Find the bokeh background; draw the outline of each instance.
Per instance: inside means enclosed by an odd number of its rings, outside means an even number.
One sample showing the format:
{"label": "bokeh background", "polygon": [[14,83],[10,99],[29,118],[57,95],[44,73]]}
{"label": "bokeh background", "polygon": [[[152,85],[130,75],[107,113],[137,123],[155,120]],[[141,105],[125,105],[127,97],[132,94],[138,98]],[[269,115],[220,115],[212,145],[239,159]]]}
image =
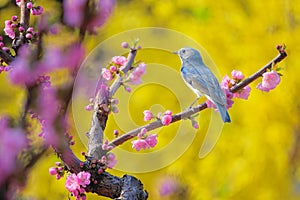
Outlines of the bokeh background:
{"label": "bokeh background", "polygon": [[[228,200],[253,199],[263,200],[300,199],[300,131],[299,118],[300,110],[298,90],[300,86],[299,78],[300,70],[296,61],[300,56],[299,50],[300,20],[300,1],[296,0],[251,1],[247,0],[214,1],[204,0],[193,1],[149,0],[134,0],[130,1],[120,0],[116,5],[113,15],[99,31],[99,35],[87,37],[85,43],[87,52],[92,51],[99,43],[115,34],[135,28],[149,27],[162,27],[178,31],[192,38],[204,47],[214,61],[221,75],[229,74],[234,69],[239,69],[247,76],[255,72],[277,55],[276,44],[287,44],[288,57],[279,64],[283,69],[281,82],[276,89],[268,93],[263,93],[255,88],[259,80],[251,84],[252,91],[248,100],[237,100],[229,111],[233,123],[225,125],[219,140],[212,152],[203,159],[199,159],[198,152],[206,130],[210,112],[205,110],[199,120],[200,128],[192,144],[180,158],[170,165],[164,168],[153,172],[136,174],[130,173],[140,179],[149,193],[149,199],[195,199],[199,200],[216,199]],[[50,149],[36,165],[28,177],[28,183],[19,193],[25,199],[67,199],[68,192],[64,188],[64,180],[57,181],[48,174],[48,168],[52,166],[58,159]],[[176,112],[181,111],[175,101],[167,104],[173,96],[163,90],[149,88],[139,95],[139,101],[134,101],[130,105],[131,115],[138,125],[145,124],[142,119],[142,111],[148,106],[157,103]],[[18,115],[24,93],[22,88],[11,87],[5,74],[0,74],[0,114]],[[159,148],[170,141],[176,132],[179,122],[169,127],[165,127],[159,131]],[[12,5],[6,7],[8,1],[0,0],[0,6],[5,6],[0,12],[0,32],[4,27],[4,20],[9,19],[12,14],[17,14],[18,9]],[[41,0],[38,3],[51,13],[53,20],[60,18],[60,2]],[[74,40],[73,33],[66,29],[58,36],[54,38],[46,38],[46,42],[59,45],[65,42]],[[85,148],[74,129],[69,132],[75,133],[76,144],[73,148],[78,156]],[[118,125],[111,119],[108,124],[107,134]],[[107,199],[92,194],[88,194],[88,199]],[[109,171],[115,175],[122,176],[125,172],[114,170]],[[176,59],[174,69],[179,70],[180,61]],[[142,55],[138,59],[147,60],[146,54]],[[122,148],[130,150],[130,144]],[[64,76],[58,76],[58,82]],[[69,116],[72,120],[72,109]],[[188,138],[190,129],[186,132]],[[163,190],[167,195],[161,195]],[[167,59],[164,57],[156,59]]]}

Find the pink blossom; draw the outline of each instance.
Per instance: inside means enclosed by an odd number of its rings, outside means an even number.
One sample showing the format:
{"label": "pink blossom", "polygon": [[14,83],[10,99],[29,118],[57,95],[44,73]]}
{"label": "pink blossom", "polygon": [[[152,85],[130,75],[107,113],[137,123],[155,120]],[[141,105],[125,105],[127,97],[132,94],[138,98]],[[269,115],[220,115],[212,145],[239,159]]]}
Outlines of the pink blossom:
{"label": "pink blossom", "polygon": [[12,16],[11,20],[13,21],[17,21],[18,17],[19,16],[13,15],[15,16]]}
{"label": "pink blossom", "polygon": [[151,134],[146,137],[146,141],[151,148],[152,146],[152,148],[156,146],[157,142],[157,134]]}
{"label": "pink blossom", "polygon": [[241,71],[235,70],[234,69],[231,73],[231,74],[233,78],[233,79],[240,80],[244,79],[244,76]]}
{"label": "pink blossom", "polygon": [[136,139],[138,140],[134,140],[130,143],[132,143],[132,148],[134,148],[138,151],[140,151],[140,149],[145,149],[149,148],[149,145],[146,140],[142,139]]}
{"label": "pink blossom", "polygon": [[130,93],[131,92],[131,88],[128,86],[124,86],[125,90]]}
{"label": "pink blossom", "polygon": [[145,134],[146,134],[148,130],[146,128],[142,128],[140,132],[144,135]]}
{"label": "pink blossom", "polygon": [[89,20],[87,25],[87,29],[90,33],[94,33],[96,28],[99,27],[100,27],[106,22],[108,18],[111,14],[115,5],[115,0],[99,0],[97,5],[96,6],[95,10],[96,12],[94,16],[91,20]]}
{"label": "pink blossom", "polygon": [[4,182],[7,177],[12,174],[14,170],[17,165],[17,156],[23,148],[25,148],[27,144],[27,141],[25,136],[26,134],[20,129],[16,128],[12,128],[9,126],[8,119],[4,117],[0,119],[0,169],[1,173],[0,180],[0,185]]}
{"label": "pink blossom", "polygon": [[66,181],[65,186],[72,194],[73,195],[78,199],[79,199],[83,196],[84,196],[85,189],[82,187],[85,187],[90,184],[90,178],[91,174],[88,172],[86,172],[82,171],[84,172],[80,172],[76,175],[77,174],[69,174],[67,177]]}
{"label": "pink blossom", "polygon": [[21,0],[16,0],[16,4],[20,7],[21,3]]}
{"label": "pink blossom", "polygon": [[80,185],[77,177],[76,174],[69,174],[67,177],[65,185],[66,189],[67,189],[75,196],[79,195],[78,194],[78,190],[80,189]]}
{"label": "pink blossom", "polygon": [[172,121],[172,116],[170,115],[164,115],[163,117],[162,115],[161,121],[164,126],[165,126],[169,125]]}
{"label": "pink blossom", "polygon": [[60,48],[52,46],[48,46],[45,51],[43,59],[40,62],[38,67],[44,69],[40,72],[49,72],[54,70],[55,69],[61,68],[64,64],[64,57],[63,53]]}
{"label": "pink blossom", "polygon": [[13,84],[20,85],[27,84],[31,84],[35,82],[35,75],[31,68],[29,61],[30,61],[30,53],[31,49],[26,45],[24,45],[19,49],[18,53],[19,53],[15,60],[10,64],[11,68],[11,70],[9,74],[11,80]]}
{"label": "pink blossom", "polygon": [[222,80],[220,86],[221,84],[221,88],[226,89],[230,89],[235,83],[235,81],[231,79],[227,74],[226,76],[224,76]]}
{"label": "pink blossom", "polygon": [[57,168],[53,167],[50,167],[49,170],[49,174],[52,175],[56,175],[57,173]]}
{"label": "pink blossom", "polygon": [[[42,119],[42,130],[41,137],[42,135],[47,143],[47,144],[52,145],[57,144],[58,141],[59,143],[59,138],[55,129],[55,128],[58,124],[63,122],[56,121],[56,118],[59,113],[59,108],[60,102],[58,101],[56,92],[55,88],[50,87],[52,88],[41,89],[40,92],[40,96],[38,99],[38,110],[40,114],[40,119]],[[56,125],[54,125],[55,122]]]}
{"label": "pink blossom", "polygon": [[[138,152],[141,149],[147,149],[151,147],[154,147],[157,143],[157,134],[151,134],[147,136],[141,136],[141,135],[140,133],[139,138],[140,139],[134,140],[130,143],[132,143],[132,148],[135,148]],[[144,139],[141,138],[144,137]]]}
{"label": "pink blossom", "polygon": [[247,100],[250,94],[251,89],[250,86],[246,85],[248,86],[246,86],[242,89],[239,91],[235,93],[233,93],[233,97],[238,98],[244,99]]}
{"label": "pink blossom", "polygon": [[265,91],[267,92],[275,88],[280,82],[280,77],[277,72],[273,70],[274,71],[269,72],[265,72],[263,75],[262,83],[259,83],[257,87],[259,89],[263,91]]}
{"label": "pink blossom", "polygon": [[67,50],[62,56],[64,57],[64,65],[62,66],[67,66],[69,70],[74,70],[79,68],[82,61],[83,61],[85,54],[85,50],[81,43],[75,43],[71,45],[70,45]]}
{"label": "pink blossom", "polygon": [[146,69],[146,64],[144,63],[140,63],[137,67],[133,69],[133,70],[129,76],[129,83],[133,85],[136,85],[142,83],[141,77],[144,73],[145,75]]}
{"label": "pink blossom", "polygon": [[199,124],[195,121],[193,119],[192,124],[192,125],[195,129],[199,129]]}
{"label": "pink blossom", "polygon": [[126,64],[127,60],[127,58],[123,56],[115,56],[112,58],[112,62],[113,62],[118,65],[122,66]]}
{"label": "pink blossom", "polygon": [[102,72],[100,73],[102,73],[102,77],[107,80],[112,80],[112,75],[110,71],[111,70],[105,69],[107,68],[102,68]]}
{"label": "pink blossom", "polygon": [[225,94],[227,102],[226,100],[227,103],[226,108],[227,109],[231,108],[234,102],[232,99],[233,98],[233,94],[232,91],[231,93],[229,89],[225,89]]}
{"label": "pink blossom", "polygon": [[21,26],[18,28],[20,32],[24,32],[25,31],[24,27]]}
{"label": "pink blossom", "polygon": [[119,134],[119,132],[116,128],[113,132],[113,133],[116,138]]}
{"label": "pink blossom", "polygon": [[110,71],[112,72],[116,72],[117,68],[116,66],[110,66]]}
{"label": "pink blossom", "polygon": [[34,6],[33,5],[32,2],[28,2],[26,5],[27,8],[30,9]]}
{"label": "pink blossom", "polygon": [[90,180],[91,174],[88,172],[87,172],[81,171],[83,172],[79,172],[77,175],[78,180],[79,184],[83,187],[85,187],[90,184]]}
{"label": "pink blossom", "polygon": [[129,48],[129,44],[126,42],[122,42],[121,47],[125,48]]}
{"label": "pink blossom", "polygon": [[[234,102],[232,99],[233,97],[233,93],[229,91],[231,90],[228,89],[223,89],[224,92],[226,97],[226,104],[227,102],[226,109],[227,109],[231,108]],[[215,108],[215,109],[217,108],[215,104],[211,101],[208,98],[206,102],[208,108]]]}
{"label": "pink blossom", "polygon": [[102,149],[104,150],[108,150],[108,140],[105,140],[103,144],[102,145]]}
{"label": "pink blossom", "polygon": [[107,167],[111,169],[116,165],[117,161],[115,155],[113,153],[109,153],[107,156]]}
{"label": "pink blossom", "polygon": [[167,112],[166,110],[164,114],[167,115],[172,115],[172,111],[171,110],[167,110]]}
{"label": "pink blossom", "polygon": [[146,132],[147,134],[147,129],[146,128],[142,128],[140,132],[138,134],[138,138],[143,139],[144,139]]}
{"label": "pink blossom", "polygon": [[153,116],[150,110],[146,110],[143,112],[144,116],[144,121],[148,121],[152,119],[153,117]]}
{"label": "pink blossom", "polygon": [[90,104],[86,106],[85,109],[85,110],[89,111],[93,110],[93,104]]}
{"label": "pink blossom", "polygon": [[56,180],[58,180],[63,177],[62,175],[58,174],[56,174]]}
{"label": "pink blossom", "polygon": [[87,0],[67,0],[63,1],[63,6],[64,14],[63,18],[66,23],[67,24],[73,27],[79,27],[82,25],[84,17],[84,8],[86,4]]}
{"label": "pink blossom", "polygon": [[32,39],[32,34],[30,33],[28,33],[24,36],[28,39]]}
{"label": "pink blossom", "polygon": [[15,37],[15,34],[14,29],[12,25],[12,21],[10,20],[6,20],[5,22],[5,26],[4,31],[6,35],[7,35],[12,39],[16,38]]}
{"label": "pink blossom", "polygon": [[34,15],[41,15],[42,14],[44,9],[43,8],[42,6],[36,6],[38,7],[33,7],[31,10],[31,14]]}

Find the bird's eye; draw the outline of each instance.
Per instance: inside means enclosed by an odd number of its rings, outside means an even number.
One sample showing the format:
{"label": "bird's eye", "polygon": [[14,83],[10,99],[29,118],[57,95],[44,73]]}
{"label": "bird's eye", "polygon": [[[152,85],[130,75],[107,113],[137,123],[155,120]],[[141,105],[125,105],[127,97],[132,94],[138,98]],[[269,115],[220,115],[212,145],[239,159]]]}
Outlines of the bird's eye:
{"label": "bird's eye", "polygon": [[184,48],[182,51],[183,54],[186,52]]}

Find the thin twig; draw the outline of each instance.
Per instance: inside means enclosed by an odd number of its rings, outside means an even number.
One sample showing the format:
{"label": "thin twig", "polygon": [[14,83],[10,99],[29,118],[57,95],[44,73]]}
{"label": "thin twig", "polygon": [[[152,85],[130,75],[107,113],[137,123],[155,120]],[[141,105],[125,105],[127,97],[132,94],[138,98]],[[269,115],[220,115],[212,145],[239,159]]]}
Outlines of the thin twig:
{"label": "thin twig", "polygon": [[[280,54],[267,64],[255,73],[250,76],[238,84],[232,87],[230,90],[233,93],[237,92],[241,89],[245,87],[247,85],[251,83],[258,78],[262,76],[263,73],[267,71],[267,69],[271,69],[274,64],[278,63],[282,60],[287,56],[286,52],[283,50],[279,50]],[[115,147],[136,136],[137,136],[140,131],[144,128],[145,128],[149,131],[156,129],[160,127],[164,126],[160,120],[157,120],[153,122],[144,126],[137,128],[126,133],[111,141],[108,145],[114,147]],[[180,113],[176,114],[172,116],[172,122],[170,123],[174,123],[182,119],[186,119],[192,115],[201,111],[207,108],[207,104],[206,103],[202,103],[197,106],[188,109]]]}
{"label": "thin twig", "polygon": [[[128,56],[127,59],[128,60],[126,64],[125,65],[124,69],[122,71],[125,73],[130,69],[134,61],[135,55],[136,57],[137,50],[133,48],[130,51]],[[110,98],[114,95],[117,90],[122,84],[123,79],[121,78],[123,77],[119,76],[117,78],[111,86],[110,89],[109,99]]]}

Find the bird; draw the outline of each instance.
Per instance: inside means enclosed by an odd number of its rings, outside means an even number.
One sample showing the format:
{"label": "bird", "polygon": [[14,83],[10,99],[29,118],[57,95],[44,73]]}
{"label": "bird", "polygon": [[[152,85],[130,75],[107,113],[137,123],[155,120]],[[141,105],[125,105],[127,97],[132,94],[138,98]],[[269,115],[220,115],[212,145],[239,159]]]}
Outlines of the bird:
{"label": "bird", "polygon": [[215,104],[222,119],[224,123],[226,122],[230,123],[231,121],[229,114],[226,108],[227,102],[226,97],[217,79],[210,69],[206,66],[201,57],[200,52],[193,48],[188,47],[184,47],[175,52],[173,52],[179,56],[182,63],[181,70],[181,74],[184,81],[187,85],[197,96],[196,100],[191,104],[190,108],[198,101],[200,97],[204,95],[204,96]]}

